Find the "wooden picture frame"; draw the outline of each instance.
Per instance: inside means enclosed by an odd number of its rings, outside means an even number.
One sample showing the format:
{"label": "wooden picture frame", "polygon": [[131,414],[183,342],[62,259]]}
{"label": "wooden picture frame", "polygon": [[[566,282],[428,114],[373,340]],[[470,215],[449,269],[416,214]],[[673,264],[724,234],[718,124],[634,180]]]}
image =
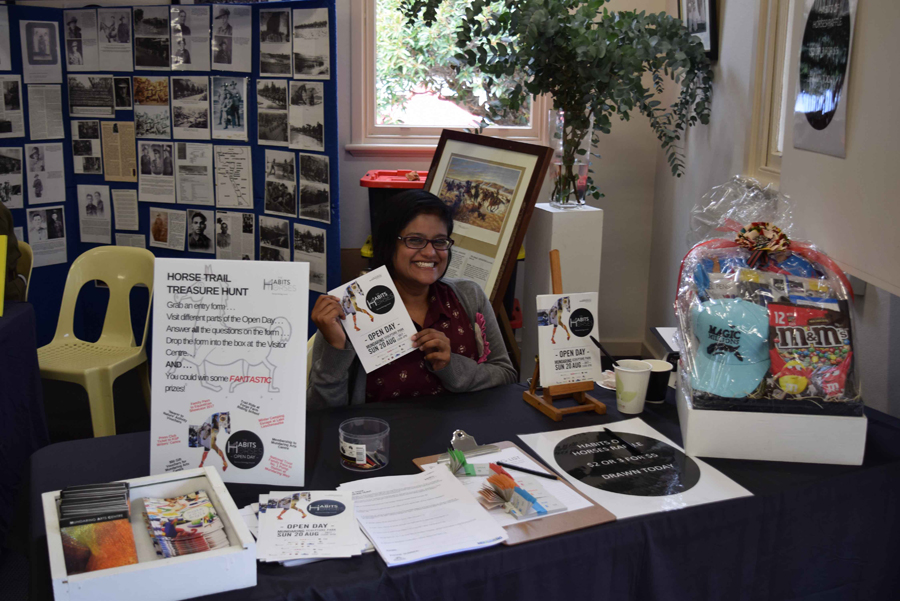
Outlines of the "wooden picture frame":
{"label": "wooden picture frame", "polygon": [[499,312],[538,196],[552,159],[552,148],[480,135],[465,133],[444,129],[429,169],[424,189],[435,194],[454,209],[453,255],[446,277],[468,277],[481,285],[495,310]]}
{"label": "wooden picture frame", "polygon": [[708,58],[712,61],[717,61],[719,48],[716,0],[678,0],[678,16],[683,22],[688,31],[701,39]]}

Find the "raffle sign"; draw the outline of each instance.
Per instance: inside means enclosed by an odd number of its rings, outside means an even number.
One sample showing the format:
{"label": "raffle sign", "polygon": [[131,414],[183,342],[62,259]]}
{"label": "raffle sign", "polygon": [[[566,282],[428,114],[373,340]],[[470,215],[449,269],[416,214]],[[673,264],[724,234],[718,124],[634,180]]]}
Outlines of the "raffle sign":
{"label": "raffle sign", "polygon": [[540,361],[540,380],[542,386],[547,386],[599,380],[602,375],[599,350],[590,340],[590,336],[598,337],[597,315],[598,293],[577,293],[560,295],[537,295],[537,314]]}
{"label": "raffle sign", "polygon": [[328,293],[340,299],[345,316],[343,327],[367,374],[414,350],[410,338],[417,331],[386,268],[382,266]]}
{"label": "raffle sign", "polygon": [[156,474],[210,465],[219,470],[224,481],[259,484],[304,485],[306,353],[308,302],[308,263],[281,264],[237,261],[158,258],[155,263],[155,279],[151,437],[151,473]]}

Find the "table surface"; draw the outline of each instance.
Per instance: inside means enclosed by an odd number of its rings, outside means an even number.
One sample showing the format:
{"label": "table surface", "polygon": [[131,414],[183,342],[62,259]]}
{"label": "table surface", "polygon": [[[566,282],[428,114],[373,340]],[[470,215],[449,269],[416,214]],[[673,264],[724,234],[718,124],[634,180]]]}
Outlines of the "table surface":
{"label": "table surface", "polygon": [[44,410],[39,365],[37,356],[36,319],[33,307],[28,303],[7,301],[4,306],[4,313],[0,320],[0,548],[14,520],[16,494],[26,474],[28,457],[35,451],[49,443],[49,438]]}
{"label": "table surface", "polygon": [[[870,410],[865,464],[860,467],[711,459],[705,460],[751,491],[755,496],[618,521],[514,547],[500,546],[389,569],[376,553],[345,560],[330,560],[293,568],[259,563],[257,587],[215,595],[214,599],[500,599],[601,598],[638,599],[895,599],[900,577],[895,565],[900,546],[900,421]],[[553,422],[522,401],[523,385],[511,385],[480,392],[412,403],[388,403],[308,413],[306,443],[307,489],[324,490],[358,478],[417,473],[413,459],[445,450],[454,429],[463,429],[482,444],[509,439],[533,453],[516,435],[610,423],[627,418],[616,411],[614,393],[597,388],[594,395],[608,405],[608,414],[581,413]],[[40,494],[75,484],[141,477],[149,474],[149,432],[68,442],[44,448],[32,457],[30,470],[32,593],[34,599],[52,599]],[[382,417],[391,425],[390,464],[378,473],[360,474],[343,469],[339,464],[337,434],[340,421],[360,414]],[[641,418],[670,439],[682,442],[672,391],[663,405],[647,405]],[[286,487],[228,484],[238,508],[255,501],[259,493]]]}

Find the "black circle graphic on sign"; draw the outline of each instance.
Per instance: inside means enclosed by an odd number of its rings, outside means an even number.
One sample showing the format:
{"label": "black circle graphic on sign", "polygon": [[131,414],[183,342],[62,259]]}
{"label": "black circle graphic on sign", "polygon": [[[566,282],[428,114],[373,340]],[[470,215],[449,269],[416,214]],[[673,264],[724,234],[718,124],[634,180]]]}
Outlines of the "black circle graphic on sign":
{"label": "black circle graphic on sign", "polygon": [[571,436],[559,442],[554,449],[555,460],[562,469],[585,484],[601,490],[634,496],[657,497],[683,493],[696,485],[700,477],[699,466],[682,452],[666,443],[645,436],[627,433],[615,433],[619,438],[632,445],[640,454],[634,453],[614,437],[604,432],[587,432]]}
{"label": "black circle graphic on sign", "polygon": [[375,286],[371,288],[366,296],[366,303],[370,310],[377,314],[386,314],[393,308],[395,301],[393,292],[388,288],[384,286]]}
{"label": "black circle graphic on sign", "polygon": [[594,318],[588,309],[580,308],[572,312],[569,319],[569,326],[572,333],[573,334],[579,337],[583,337],[587,336],[592,332],[594,324]]}
{"label": "black circle graphic on sign", "polygon": [[264,446],[260,438],[254,433],[250,431],[239,431],[231,435],[226,445],[226,456],[231,464],[240,469],[250,469],[256,466],[261,462],[264,455]]}
{"label": "black circle graphic on sign", "polygon": [[802,40],[799,73],[799,85],[802,96],[798,96],[798,105],[805,114],[809,124],[816,130],[823,130],[830,124],[841,100],[850,53],[851,22],[849,0],[839,0],[838,5],[832,0],[816,0],[810,10]]}
{"label": "black circle graphic on sign", "polygon": [[339,515],[344,512],[346,508],[344,504],[340,502],[332,500],[320,500],[309,504],[308,509],[309,513],[316,516],[327,517]]}

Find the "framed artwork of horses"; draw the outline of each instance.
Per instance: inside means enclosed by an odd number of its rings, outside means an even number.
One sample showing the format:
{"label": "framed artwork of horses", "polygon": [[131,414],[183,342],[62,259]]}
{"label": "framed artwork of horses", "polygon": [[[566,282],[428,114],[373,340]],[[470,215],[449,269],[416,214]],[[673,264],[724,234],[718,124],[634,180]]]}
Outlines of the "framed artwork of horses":
{"label": "framed artwork of horses", "polygon": [[446,275],[450,277],[465,277],[479,283],[488,295],[495,308],[499,307],[515,265],[528,223],[552,156],[551,148],[479,135],[443,130],[424,188],[435,194],[452,209],[454,220],[452,257]]}

